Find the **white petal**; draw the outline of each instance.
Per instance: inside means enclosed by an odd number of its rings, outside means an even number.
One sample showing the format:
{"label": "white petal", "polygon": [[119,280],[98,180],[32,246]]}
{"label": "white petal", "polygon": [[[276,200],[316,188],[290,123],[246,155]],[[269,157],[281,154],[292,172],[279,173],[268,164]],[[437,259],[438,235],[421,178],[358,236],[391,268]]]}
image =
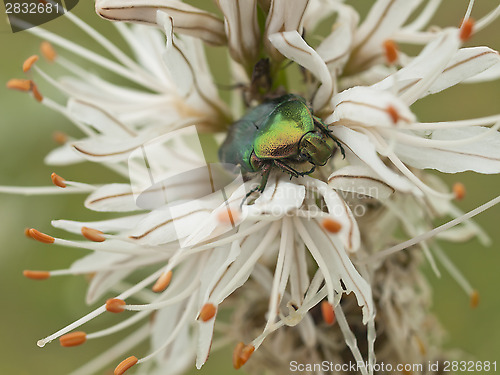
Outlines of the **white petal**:
{"label": "white petal", "polygon": [[330,99],[333,93],[333,85],[332,78],[325,63],[315,50],[307,44],[297,31],[290,31],[288,32],[281,32],[270,35],[269,39],[276,49],[289,59],[296,62],[310,71],[321,83],[321,85],[316,94],[313,101],[313,109],[318,110],[325,106]]}
{"label": "white petal", "polygon": [[427,91],[447,66],[457,51],[461,43],[457,29],[445,29],[431,42],[427,45],[413,61],[397,72],[391,75],[379,83],[372,85],[373,88],[384,90],[392,90],[397,91],[399,97],[408,105],[412,104],[421,97],[425,96]]}
{"label": "white petal", "polygon": [[483,135],[488,135],[475,142],[467,143],[461,142],[457,145],[439,146],[423,148],[409,144],[396,144],[395,151],[404,162],[414,167],[422,169],[427,168],[437,169],[442,172],[449,173],[455,173],[470,170],[485,174],[500,173],[500,133],[491,129],[477,126],[479,127],[475,127],[452,129],[443,129],[432,131],[434,132],[427,138],[431,140],[444,141],[465,140]]}
{"label": "white petal", "polygon": [[201,368],[208,358],[212,342],[213,332],[214,327],[215,323],[215,317],[206,322],[199,321],[197,322],[198,330],[198,338],[196,354],[196,364],[197,370]]}
{"label": "white petal", "polygon": [[270,6],[268,15],[266,21],[266,28],[264,38],[264,44],[267,51],[272,56],[274,60],[280,60],[280,55],[269,41],[269,36],[280,31],[298,31],[301,35],[303,30],[302,24],[304,16],[309,0],[294,0],[293,6],[290,6],[289,0],[272,0]]}
{"label": "white petal", "polygon": [[372,7],[364,22],[360,25],[354,39],[353,53],[349,66],[349,70],[358,71],[376,63],[384,58],[383,43],[386,39],[390,39],[393,33],[397,31],[405,22],[416,7],[420,4],[421,0],[378,0]]}
{"label": "white petal", "polygon": [[99,299],[108,291],[113,287],[120,281],[124,279],[131,274],[134,270],[132,267],[127,269],[121,269],[113,271],[107,271],[97,272],[91,280],[87,291],[86,298],[86,303],[90,305],[97,301]]}
{"label": "white petal", "polygon": [[469,78],[475,77],[477,75],[496,65],[500,67],[500,56],[498,52],[486,47],[476,47],[472,48],[463,48],[458,51],[448,64],[444,70],[434,82],[428,90],[426,94],[433,94],[455,85]]}
{"label": "white petal", "polygon": [[136,205],[131,186],[128,184],[109,184],[103,186],[90,195],[85,202],[85,207],[95,211],[110,211],[123,212],[140,210],[140,208]]}
{"label": "white petal", "polygon": [[86,138],[82,140],[73,142],[72,146],[74,150],[87,160],[99,162],[117,162],[127,160],[131,153],[136,150],[148,140],[152,137],[150,136],[143,135],[132,138],[120,138],[108,136],[98,136],[90,138]]}
{"label": "white petal", "polygon": [[337,21],[333,26],[333,30],[321,43],[316,49],[317,53],[322,57],[331,72],[342,71],[344,64],[348,60],[354,37],[354,32],[359,21],[359,16],[355,10],[349,6],[338,4],[336,8],[338,16]]}
{"label": "white petal", "polygon": [[248,206],[244,206],[250,216],[269,215],[278,218],[283,216],[301,206],[305,197],[305,187],[301,185],[289,182],[279,176],[274,178],[270,178],[262,195],[257,199],[253,205]]}
{"label": "white petal", "polygon": [[70,143],[67,143],[63,145],[54,149],[48,153],[44,159],[44,163],[49,165],[60,166],[69,165],[79,163],[85,161],[86,159],[72,147]]}
{"label": "white petal", "polygon": [[392,127],[396,126],[393,116],[395,110],[398,118],[397,122],[411,123],[416,120],[414,115],[403,101],[388,91],[379,90],[371,87],[354,87],[338,94],[333,98],[334,112],[324,120],[326,124],[331,124],[337,122],[341,124],[358,124],[364,126],[373,126]]}
{"label": "white petal", "polygon": [[198,37],[208,43],[216,45],[221,45],[226,43],[223,22],[211,13],[206,12],[177,0],[149,0],[145,1],[135,0],[96,0],[96,10],[98,14],[104,18],[116,21],[125,21],[148,24],[149,25],[156,25],[156,14],[158,10],[168,13],[175,21],[175,31]]}
{"label": "white petal", "polygon": [[257,13],[257,0],[218,0],[218,5],[225,17],[225,28],[228,39],[228,45],[232,58],[244,65],[255,63],[258,57],[259,49],[260,34],[258,26]]}
{"label": "white petal", "polygon": [[134,215],[132,216],[127,216],[114,219],[100,221],[88,222],[84,222],[68,220],[53,220],[51,223],[53,227],[62,229],[72,233],[81,234],[81,227],[87,227],[99,230],[105,232],[119,232],[129,230],[135,227],[137,224],[145,215]]}
{"label": "white petal", "polygon": [[315,182],[315,186],[323,197],[327,206],[329,215],[341,224],[341,231],[337,234],[341,240],[345,248],[350,251],[357,251],[360,245],[360,232],[356,221],[350,209],[340,195],[329,186],[319,180]]}
{"label": "white petal", "polygon": [[328,184],[334,189],[371,197],[381,200],[385,200],[393,194],[395,190],[378,176],[374,171],[367,167],[362,165],[350,165],[337,170],[330,175],[328,179]]}
{"label": "white petal", "polygon": [[495,80],[500,79],[500,63],[496,63],[496,64],[492,66],[486,70],[472,77],[465,80],[464,82],[467,83],[475,83],[486,82]]}
{"label": "white petal", "polygon": [[67,105],[68,112],[72,118],[91,126],[99,131],[101,134],[114,137],[120,137],[125,138],[133,136],[134,132],[128,128],[112,115],[99,106],[83,101],[70,98]]}
{"label": "white petal", "polygon": [[411,191],[414,189],[410,182],[406,178],[395,173],[385,165],[379,157],[374,146],[366,135],[360,133],[343,126],[332,126],[332,134],[342,142],[349,160],[352,154],[353,154],[373,170],[382,180],[395,189],[405,192]]}

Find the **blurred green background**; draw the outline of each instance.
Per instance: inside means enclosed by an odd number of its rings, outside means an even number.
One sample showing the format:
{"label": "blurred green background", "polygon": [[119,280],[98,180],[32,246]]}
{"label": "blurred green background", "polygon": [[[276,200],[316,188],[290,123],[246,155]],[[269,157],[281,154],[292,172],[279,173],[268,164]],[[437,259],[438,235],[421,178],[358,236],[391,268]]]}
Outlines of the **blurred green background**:
{"label": "blurred green background", "polygon": [[[82,205],[85,196],[56,196],[28,197],[0,194],[0,297],[2,301],[0,316],[0,374],[43,374],[64,375],[115,342],[120,337],[111,337],[95,341],[78,348],[65,349],[54,343],[41,350],[35,342],[79,317],[90,309],[83,302],[86,285],[85,279],[78,277],[64,277],[35,283],[22,277],[22,269],[53,269],[64,268],[83,254],[77,250],[45,245],[26,239],[23,234],[24,227],[34,227],[57,235],[59,232],[51,228],[49,220],[63,218],[82,220],[102,219],[103,216],[86,210]],[[500,361],[500,299],[497,291],[500,284],[500,247],[500,207],[495,207],[477,218],[477,222],[491,235],[494,245],[485,249],[476,241],[446,247],[447,252],[480,293],[481,301],[478,309],[471,309],[467,297],[443,269],[441,280],[429,272],[429,278],[434,287],[434,309],[448,333],[446,342],[447,346],[461,348],[479,360]],[[37,103],[28,95],[8,90],[0,84],[0,185],[18,185],[27,186],[50,185],[50,174],[55,171],[66,178],[89,182],[108,182],[117,180],[113,174],[99,166],[88,163],[57,169],[43,165],[43,157],[56,146],[51,137],[57,129],[79,138],[79,132],[65,119]],[[447,90],[418,102],[413,108],[421,121],[455,120],[500,113],[500,81],[485,84],[465,85]],[[6,82],[10,78],[25,78],[20,67],[25,58],[38,52],[40,40],[26,32],[12,34],[6,22],[3,18],[0,27],[0,50],[2,54],[0,65],[0,82]],[[463,181],[467,187],[467,198],[458,205],[464,210],[469,210],[499,194],[500,176],[487,176],[466,173],[446,176],[447,182]],[[458,25],[468,4],[465,0],[444,0],[433,22],[442,26]],[[113,39],[115,35],[111,26],[94,14],[92,1],[81,1],[73,12]],[[214,353],[205,367],[198,374],[229,374],[233,372],[230,351]],[[45,26],[79,43],[93,48],[93,42],[66,20],[58,19]],[[487,45],[500,50],[500,19],[493,25],[473,37],[468,45]],[[478,18],[498,4],[498,0],[481,0],[474,8],[473,17]],[[62,99],[38,78],[41,91],[55,99]],[[93,328],[104,328],[114,317],[108,317],[89,324]],[[365,8],[373,1],[353,0],[352,5]],[[53,65],[46,68],[55,76],[62,74]],[[5,18],[3,3],[0,10]]]}

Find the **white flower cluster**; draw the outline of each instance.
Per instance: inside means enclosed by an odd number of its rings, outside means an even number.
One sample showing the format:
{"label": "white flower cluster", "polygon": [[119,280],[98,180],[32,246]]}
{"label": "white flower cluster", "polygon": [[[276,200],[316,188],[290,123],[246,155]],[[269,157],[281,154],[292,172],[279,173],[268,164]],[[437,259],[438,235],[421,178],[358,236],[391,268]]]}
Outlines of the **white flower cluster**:
{"label": "white flower cluster", "polygon": [[[38,342],[41,347],[59,338],[63,346],[72,346],[126,329],[140,321],[145,322],[125,339],[73,374],[90,374],[125,354],[139,342],[149,338],[152,353],[139,359],[132,355],[118,365],[114,374],[122,374],[137,363],[143,374],[181,373],[195,360],[199,369],[222,337],[213,336],[219,310],[239,304],[254,314],[261,300],[265,301],[259,333],[236,346],[233,361],[236,368],[242,367],[270,334],[285,326],[296,327],[290,337],[303,341],[306,353],[296,344],[289,351],[305,356],[330,353],[330,359],[376,362],[375,339],[383,344],[382,356],[403,361],[425,361],[427,338],[418,336],[408,350],[404,343],[425,323],[427,290],[418,269],[419,257],[414,253],[401,260],[396,252],[417,244],[438,273],[434,255],[453,273],[474,302],[478,296],[431,238],[457,241],[476,236],[487,242],[487,238],[469,218],[499,202],[499,197],[464,216],[451,202],[464,195],[464,186],[456,185],[452,192],[424,168],[452,174],[468,170],[487,174],[500,173],[500,115],[458,121],[421,123],[409,107],[418,100],[463,82],[479,82],[500,79],[500,53],[487,47],[464,48],[461,44],[500,16],[500,5],[474,23],[471,18],[472,0],[459,27],[425,29],[439,5],[440,0],[376,0],[363,22],[353,7],[339,0],[281,0],[217,0],[218,15],[177,0],[96,0],[97,14],[112,21],[132,52],[132,58],[70,12],[65,17],[110,53],[109,59],[41,28],[30,29],[35,35],[129,81],[130,85],[111,83],[57,54],[44,42],[44,55],[73,75],[57,79],[47,75],[35,57],[27,60],[24,67],[60,90],[68,99],[63,105],[43,95],[33,80],[12,79],[7,86],[32,93],[38,101],[68,118],[82,131],[82,139],[67,139],[46,157],[47,164],[61,166],[88,160],[102,164],[124,177],[119,183],[92,185],[52,176],[55,187],[34,188],[0,187],[0,192],[46,194],[60,193],[90,193],[84,205],[93,211],[128,213],[111,220],[88,222],[55,220],[52,226],[85,236],[86,240],[72,241],[29,230],[27,235],[42,242],[93,250],[65,270],[25,271],[26,276],[37,280],[59,275],[91,274],[86,301],[92,304],[112,292],[119,292],[97,309]],[[198,175],[154,186],[143,195],[169,192],[169,200],[146,209],[137,200],[137,193],[129,180],[131,155],[162,136],[194,124],[198,130],[215,134],[215,140],[232,131],[230,125],[244,115],[243,103],[253,107],[284,92],[301,95],[339,143],[346,158],[338,152],[312,174],[290,180],[281,170],[273,170],[262,194],[247,195],[261,182],[259,174],[246,174],[223,187],[223,200],[218,189],[204,190],[208,184]],[[231,80],[240,90],[225,104],[213,82],[203,44],[228,47]],[[177,173],[192,165],[192,148],[188,141],[160,148],[151,162]],[[103,313],[136,312],[116,325],[94,333],[71,332]],[[285,89],[293,74],[283,74],[290,61],[300,66],[303,80],[297,89]],[[315,48],[308,42],[328,19],[332,29]],[[417,56],[409,56],[397,48],[397,42],[424,46]],[[125,282],[130,274],[147,272],[156,268],[133,286]],[[434,230],[429,222],[440,216],[455,219]],[[400,227],[410,240],[397,244],[394,232]],[[272,334],[268,339],[277,352],[286,345]],[[329,334],[320,327],[336,322],[339,332]],[[238,320],[239,327],[221,331],[238,333],[244,321]],[[144,319],[155,311],[154,320]],[[143,303],[132,305],[131,297]],[[370,366],[361,373],[371,374]],[[324,322],[316,318],[319,310]]]}

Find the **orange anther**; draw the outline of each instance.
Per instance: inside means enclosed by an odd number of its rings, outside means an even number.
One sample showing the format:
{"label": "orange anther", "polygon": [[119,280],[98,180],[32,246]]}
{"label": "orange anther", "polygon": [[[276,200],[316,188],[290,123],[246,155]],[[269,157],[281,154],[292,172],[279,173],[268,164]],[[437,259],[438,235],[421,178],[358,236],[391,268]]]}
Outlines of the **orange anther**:
{"label": "orange anther", "polygon": [[86,342],[86,333],[82,331],[77,331],[61,336],[59,339],[61,346],[66,347],[71,347],[80,345]]}
{"label": "orange anther", "polygon": [[32,90],[33,96],[38,102],[42,102],[43,101],[43,97],[35,84],[32,85]]}
{"label": "orange anther", "polygon": [[323,227],[328,231],[332,233],[338,233],[342,228],[342,227],[341,223],[333,219],[329,218],[325,218],[322,222]]}
{"label": "orange anther", "polygon": [[460,28],[460,32],[459,37],[462,42],[466,41],[471,37],[475,23],[473,19],[470,18],[463,22]]}
{"label": "orange anther", "polygon": [[452,189],[455,197],[455,199],[460,200],[464,199],[466,194],[466,189],[464,184],[460,182],[458,182],[454,184]]}
{"label": "orange anther", "polygon": [[29,238],[32,238],[29,232],[30,228],[25,228],[24,231],[25,236]]}
{"label": "orange anther", "polygon": [[30,279],[37,280],[44,280],[49,278],[50,277],[50,273],[47,271],[38,271],[24,270],[23,273],[24,276]]}
{"label": "orange anther", "polygon": [[34,83],[30,80],[24,79],[10,79],[7,83],[7,88],[27,92],[31,90]]}
{"label": "orange anther", "polygon": [[386,59],[389,64],[392,64],[398,60],[398,47],[396,43],[392,40],[385,40],[383,44],[383,45],[385,52]]}
{"label": "orange anther", "polygon": [[237,369],[241,368],[242,365],[241,356],[242,351],[245,346],[243,342],[239,342],[236,346],[233,352],[233,366],[236,370]]}
{"label": "orange anther", "polygon": [[64,181],[65,181],[64,178],[63,178],[55,173],[52,173],[51,175],[51,179],[54,185],[58,186],[59,187],[64,188],[67,186]]}
{"label": "orange anther", "polygon": [[255,350],[255,347],[252,345],[247,345],[242,349],[240,357],[242,362],[241,365],[244,365],[249,359]]}
{"label": "orange anther", "polygon": [[203,322],[207,322],[215,316],[217,310],[215,306],[211,303],[207,303],[201,308],[200,312],[199,317]]}
{"label": "orange anther", "polygon": [[54,141],[59,144],[64,144],[67,142],[68,138],[68,136],[64,133],[59,131],[55,131],[52,136]]}
{"label": "orange anther", "polygon": [[124,360],[116,367],[114,371],[114,375],[121,375],[125,373],[128,369],[135,365],[138,361],[138,359],[134,356],[130,356]]}
{"label": "orange anther", "polygon": [[158,293],[164,291],[168,286],[171,280],[172,276],[172,271],[168,271],[167,273],[162,273],[162,274],[155,283],[152,288],[152,291]]}
{"label": "orange anther", "polygon": [[386,109],[386,110],[394,124],[397,124],[400,118],[399,114],[395,107],[391,105],[389,105]]}
{"label": "orange anther", "polygon": [[56,239],[35,229],[31,228],[28,232],[31,237],[36,240],[43,243],[50,244],[54,243],[55,240]]}
{"label": "orange anther", "polygon": [[35,62],[38,61],[39,57],[36,55],[32,55],[24,61],[23,66],[22,65],[23,72],[25,72],[29,71]]}
{"label": "orange anther", "polygon": [[479,294],[477,290],[475,290],[471,293],[470,298],[470,305],[473,309],[474,308],[478,307],[480,301]]}
{"label": "orange anther", "polygon": [[82,227],[81,230],[82,235],[87,239],[94,242],[101,242],[105,241],[106,238],[103,236],[103,232],[100,231],[96,229],[86,227]]}
{"label": "orange anther", "polygon": [[121,299],[113,298],[114,299],[109,299],[107,300],[105,305],[108,312],[117,313],[123,312],[125,309],[126,303],[125,301]]}
{"label": "orange anther", "polygon": [[221,223],[235,225],[235,221],[238,220],[239,216],[237,212],[229,208],[225,208],[220,210],[217,214],[217,220]]}
{"label": "orange anther", "polygon": [[333,325],[335,321],[335,314],[333,306],[327,301],[323,301],[321,304],[321,310],[323,319],[327,325]]}
{"label": "orange anther", "polygon": [[40,48],[42,54],[48,61],[52,62],[56,59],[57,55],[56,51],[54,49],[50,43],[46,41],[45,41],[41,43]]}

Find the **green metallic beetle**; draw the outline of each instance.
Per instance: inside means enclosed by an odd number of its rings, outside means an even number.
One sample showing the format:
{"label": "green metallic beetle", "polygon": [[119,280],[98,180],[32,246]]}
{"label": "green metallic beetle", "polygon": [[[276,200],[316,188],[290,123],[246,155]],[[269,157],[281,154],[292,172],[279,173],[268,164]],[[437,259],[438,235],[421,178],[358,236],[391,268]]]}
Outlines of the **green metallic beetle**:
{"label": "green metallic beetle", "polygon": [[[289,94],[272,100],[267,101],[251,110],[243,117],[232,125],[225,140],[219,150],[220,162],[239,166],[243,174],[255,172],[259,172],[263,175],[260,185],[248,193],[247,197],[255,191],[263,192],[270,173],[273,167],[289,174],[291,178],[312,174],[316,167],[325,165],[335,152],[337,144],[344,156],[344,151],[336,138],[331,135],[329,129],[319,118],[315,116],[302,97],[293,94]],[[297,171],[293,166],[309,163],[313,166],[305,172]]]}

